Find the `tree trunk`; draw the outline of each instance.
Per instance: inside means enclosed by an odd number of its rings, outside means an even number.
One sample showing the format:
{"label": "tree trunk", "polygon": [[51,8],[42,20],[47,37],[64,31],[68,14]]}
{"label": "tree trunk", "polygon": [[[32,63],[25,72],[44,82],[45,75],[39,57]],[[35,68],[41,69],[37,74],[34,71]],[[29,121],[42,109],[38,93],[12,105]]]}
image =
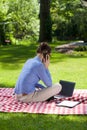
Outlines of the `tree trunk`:
{"label": "tree trunk", "polygon": [[39,42],[48,42],[52,41],[52,26],[50,12],[50,0],[40,0],[40,31],[39,38]]}
{"label": "tree trunk", "polygon": [[0,45],[5,45],[5,31],[3,29],[3,24],[1,24],[0,27]]}

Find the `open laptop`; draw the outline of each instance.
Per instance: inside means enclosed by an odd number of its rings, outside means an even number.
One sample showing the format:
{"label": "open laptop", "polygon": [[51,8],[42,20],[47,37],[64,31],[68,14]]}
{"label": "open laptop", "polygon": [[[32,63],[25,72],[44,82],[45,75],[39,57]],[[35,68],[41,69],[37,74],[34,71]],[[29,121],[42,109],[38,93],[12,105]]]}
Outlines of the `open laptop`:
{"label": "open laptop", "polygon": [[70,97],[74,94],[73,93],[75,86],[75,82],[66,81],[64,80],[60,80],[60,82],[58,82],[62,85],[62,89],[61,92],[57,95],[54,96],[54,98],[58,98],[58,99],[66,97]]}

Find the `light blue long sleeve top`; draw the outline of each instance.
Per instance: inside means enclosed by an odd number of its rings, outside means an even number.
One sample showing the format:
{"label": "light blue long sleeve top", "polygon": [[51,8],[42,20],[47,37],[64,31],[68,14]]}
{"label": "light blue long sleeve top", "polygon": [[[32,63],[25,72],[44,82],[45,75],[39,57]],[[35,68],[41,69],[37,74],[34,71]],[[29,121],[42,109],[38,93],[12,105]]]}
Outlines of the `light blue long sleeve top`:
{"label": "light blue long sleeve top", "polygon": [[50,73],[48,69],[46,69],[46,68],[38,56],[35,57],[26,61],[26,63],[25,63],[23,68],[18,78],[17,82],[15,86],[14,93],[19,94],[24,94],[22,93],[27,94],[29,94],[35,91],[35,89],[37,86],[41,88],[44,88],[44,86],[40,84],[37,83],[41,80],[42,80],[44,84],[48,87],[51,87],[52,85],[52,81]]}

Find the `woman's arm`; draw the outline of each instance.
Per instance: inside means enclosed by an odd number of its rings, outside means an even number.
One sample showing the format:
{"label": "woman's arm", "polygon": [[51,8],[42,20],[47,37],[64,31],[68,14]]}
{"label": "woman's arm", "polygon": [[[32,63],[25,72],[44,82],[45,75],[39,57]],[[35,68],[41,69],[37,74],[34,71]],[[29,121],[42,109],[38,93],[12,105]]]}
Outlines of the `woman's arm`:
{"label": "woman's arm", "polygon": [[51,87],[52,85],[52,81],[51,76],[49,70],[43,65],[45,64],[41,64],[38,69],[38,75],[40,79],[41,80],[42,80],[47,87]]}

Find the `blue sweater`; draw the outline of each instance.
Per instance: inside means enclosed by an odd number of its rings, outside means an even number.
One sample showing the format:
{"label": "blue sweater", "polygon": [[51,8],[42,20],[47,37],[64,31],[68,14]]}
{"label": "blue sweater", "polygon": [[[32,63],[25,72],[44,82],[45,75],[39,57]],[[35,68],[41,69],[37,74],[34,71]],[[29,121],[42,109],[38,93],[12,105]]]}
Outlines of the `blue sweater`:
{"label": "blue sweater", "polygon": [[44,65],[38,56],[37,56],[33,58],[28,60],[27,61],[24,65],[24,66],[20,74],[15,87],[14,92],[17,94],[23,94],[23,93],[27,94],[31,93],[35,91],[36,86],[43,88],[45,87],[40,84],[37,83],[41,80],[42,80],[44,84],[48,87],[51,87],[52,85],[52,81],[50,73],[48,69],[46,69]]}

